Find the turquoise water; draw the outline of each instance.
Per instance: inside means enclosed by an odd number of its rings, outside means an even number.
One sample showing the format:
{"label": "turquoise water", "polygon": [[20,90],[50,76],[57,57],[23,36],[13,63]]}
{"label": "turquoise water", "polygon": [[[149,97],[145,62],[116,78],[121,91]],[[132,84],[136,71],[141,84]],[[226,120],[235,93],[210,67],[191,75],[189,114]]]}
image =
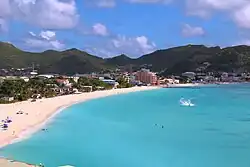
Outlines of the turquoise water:
{"label": "turquoise water", "polygon": [[[43,162],[46,167],[56,167],[62,165],[73,165],[77,167],[250,167],[250,85],[226,85],[224,86],[215,86],[196,88],[185,88],[163,89],[119,95],[90,101],[72,106],[57,116],[55,120],[47,126],[48,131],[39,131],[30,138],[21,142],[10,145],[0,150],[0,155],[19,160],[34,163],[38,163]],[[192,99],[196,106],[192,107],[180,106],[179,101],[182,98]]]}

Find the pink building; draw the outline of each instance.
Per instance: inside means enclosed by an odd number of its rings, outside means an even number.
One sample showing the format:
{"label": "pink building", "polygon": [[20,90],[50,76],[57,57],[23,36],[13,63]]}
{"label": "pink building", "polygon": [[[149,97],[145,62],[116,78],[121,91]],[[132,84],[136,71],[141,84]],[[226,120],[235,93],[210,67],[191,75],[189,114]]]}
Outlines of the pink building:
{"label": "pink building", "polygon": [[61,84],[68,87],[71,87],[72,85],[69,81],[68,79],[56,79],[56,82],[59,84]]}
{"label": "pink building", "polygon": [[136,80],[137,80],[143,83],[147,84],[156,85],[157,83],[157,77],[155,73],[151,72],[149,71],[151,70],[145,69],[141,69],[140,71],[136,72]]}

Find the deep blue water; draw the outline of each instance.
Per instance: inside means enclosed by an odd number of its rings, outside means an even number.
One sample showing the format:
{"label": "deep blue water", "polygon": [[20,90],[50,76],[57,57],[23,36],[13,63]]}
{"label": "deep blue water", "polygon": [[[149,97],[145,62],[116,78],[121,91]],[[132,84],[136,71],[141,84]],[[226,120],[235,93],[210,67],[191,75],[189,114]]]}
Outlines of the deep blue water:
{"label": "deep blue water", "polygon": [[[126,94],[97,99],[69,107],[57,116],[54,121],[47,125],[48,132],[39,131],[30,138],[21,142],[10,145],[0,150],[0,155],[14,159],[34,163],[44,163],[46,167],[56,167],[60,165],[73,165],[77,167],[250,167],[250,85],[224,85],[196,88],[184,88],[164,89]],[[180,106],[179,101],[182,98],[192,99],[196,106],[192,107]]]}

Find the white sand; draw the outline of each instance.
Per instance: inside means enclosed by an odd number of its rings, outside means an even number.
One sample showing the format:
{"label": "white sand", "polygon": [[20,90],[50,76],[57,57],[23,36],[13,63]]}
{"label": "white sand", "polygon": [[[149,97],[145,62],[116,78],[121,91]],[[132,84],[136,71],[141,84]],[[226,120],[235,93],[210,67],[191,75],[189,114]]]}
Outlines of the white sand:
{"label": "white sand", "polygon": [[36,166],[24,163],[13,161],[8,160],[6,159],[0,158],[0,166],[3,167],[34,167]]}
{"label": "white sand", "polygon": [[[39,129],[40,126],[64,108],[71,105],[75,103],[81,102],[92,99],[112,95],[131,92],[149,90],[158,88],[156,87],[132,87],[134,88],[118,89],[92,92],[90,93],[84,93],[75,95],[59,96],[57,97],[38,100],[35,102],[25,101],[12,104],[0,104],[0,121],[9,117],[10,117],[13,122],[9,124],[8,130],[4,131],[0,131],[0,148],[7,145],[11,143],[17,139],[21,139],[29,134],[34,132]],[[20,110],[25,113],[21,115],[17,115],[16,112]]]}

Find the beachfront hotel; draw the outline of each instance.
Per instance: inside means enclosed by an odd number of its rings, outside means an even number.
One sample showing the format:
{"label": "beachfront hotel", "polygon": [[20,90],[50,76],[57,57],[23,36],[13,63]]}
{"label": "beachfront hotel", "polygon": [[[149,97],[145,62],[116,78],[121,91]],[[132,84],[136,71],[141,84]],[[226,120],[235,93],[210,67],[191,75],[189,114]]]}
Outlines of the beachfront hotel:
{"label": "beachfront hotel", "polygon": [[137,80],[143,83],[147,84],[156,85],[157,83],[157,77],[155,73],[149,71],[151,70],[147,69],[141,69],[140,71],[136,72],[136,80]]}

